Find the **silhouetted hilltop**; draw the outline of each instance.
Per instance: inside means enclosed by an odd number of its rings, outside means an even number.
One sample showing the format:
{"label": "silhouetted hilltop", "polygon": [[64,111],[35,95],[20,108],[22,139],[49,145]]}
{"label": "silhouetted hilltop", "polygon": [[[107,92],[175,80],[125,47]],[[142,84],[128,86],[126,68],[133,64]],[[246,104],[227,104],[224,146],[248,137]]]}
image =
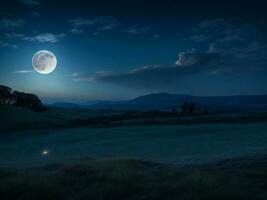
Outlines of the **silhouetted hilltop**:
{"label": "silhouetted hilltop", "polygon": [[42,104],[41,100],[36,95],[22,92],[14,91],[9,87],[2,85],[0,85],[0,105],[6,105],[13,106],[24,107],[33,110],[37,111],[41,111],[45,109],[45,108]]}

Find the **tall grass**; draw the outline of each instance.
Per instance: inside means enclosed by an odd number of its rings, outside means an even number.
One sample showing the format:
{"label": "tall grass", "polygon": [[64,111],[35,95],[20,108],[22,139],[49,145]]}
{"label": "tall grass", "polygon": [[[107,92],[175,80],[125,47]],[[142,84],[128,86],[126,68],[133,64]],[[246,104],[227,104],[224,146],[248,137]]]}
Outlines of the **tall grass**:
{"label": "tall grass", "polygon": [[[261,171],[253,169],[242,171],[236,170],[178,169],[158,164],[133,160],[111,159],[103,159],[101,160],[86,160],[73,163],[58,165],[51,165],[39,169],[23,170],[6,170],[2,169],[0,172],[0,200],[50,200],[67,199],[81,200],[85,199],[104,200],[172,200],[176,199],[189,200],[226,200],[257,199],[260,189],[256,183],[266,184],[267,171],[265,166]],[[263,179],[256,175],[260,173]],[[250,177],[251,172],[254,176]]]}

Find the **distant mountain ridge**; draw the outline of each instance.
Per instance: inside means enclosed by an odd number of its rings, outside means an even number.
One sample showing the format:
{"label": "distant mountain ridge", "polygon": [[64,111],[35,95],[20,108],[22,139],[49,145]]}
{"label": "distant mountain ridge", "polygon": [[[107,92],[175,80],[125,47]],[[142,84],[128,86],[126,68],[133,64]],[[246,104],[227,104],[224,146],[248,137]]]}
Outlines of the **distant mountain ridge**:
{"label": "distant mountain ridge", "polygon": [[208,96],[204,97],[200,96],[184,95],[165,93],[155,93],[142,96],[132,99],[128,100],[116,101],[95,101],[78,104],[68,103],[57,103],[50,105],[52,106],[70,108],[70,107],[75,108],[105,109],[131,110],[150,110],[165,109],[178,108],[185,102],[194,102],[197,108],[203,109],[206,108],[214,110],[239,110],[243,111],[248,110],[267,110],[267,95],[249,95],[227,96]]}

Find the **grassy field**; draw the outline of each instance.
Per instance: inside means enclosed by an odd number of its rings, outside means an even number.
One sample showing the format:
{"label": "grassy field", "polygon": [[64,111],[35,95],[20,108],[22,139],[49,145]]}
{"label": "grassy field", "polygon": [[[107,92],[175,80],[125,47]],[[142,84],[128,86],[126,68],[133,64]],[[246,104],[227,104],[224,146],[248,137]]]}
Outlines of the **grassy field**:
{"label": "grassy field", "polygon": [[[33,134],[26,137],[18,138],[3,139],[0,147],[2,162],[9,158],[13,158],[17,162],[26,160],[24,156],[43,160],[40,153],[44,146],[51,150],[51,156],[45,157],[57,160],[57,155],[61,158],[65,156],[72,157],[71,153],[82,155],[94,155],[94,150],[97,155],[106,149],[109,154],[116,155],[122,152],[132,154],[136,151],[142,155],[151,158],[150,150],[154,148],[156,156],[170,157],[172,151],[176,160],[183,159],[185,155],[192,155],[196,150],[196,155],[201,156],[201,151],[214,153],[216,148],[221,147],[224,156],[229,149],[229,154],[233,155],[234,150],[243,152],[264,151],[265,146],[265,134],[266,126],[265,122],[261,123],[247,124],[245,123],[266,120],[266,115],[249,115],[243,114],[197,116],[171,116],[160,113],[123,113],[96,111],[80,109],[62,109],[52,108],[45,112],[34,112],[23,108],[11,107],[0,107],[0,132],[9,132],[24,131],[36,129],[44,129],[67,128],[58,130],[58,134]],[[20,169],[0,168],[0,200],[83,200],[87,199],[106,200],[243,200],[267,200],[267,157],[259,159],[230,160],[212,164],[177,168],[173,165],[160,164],[152,162],[127,159],[88,159],[72,161],[57,161],[61,163],[48,165],[38,168],[26,168]],[[159,124],[167,124],[206,123],[201,125],[197,125],[131,126],[136,125]],[[73,126],[90,126],[87,128],[67,129]],[[109,126],[109,128],[93,127],[97,124]],[[207,124],[224,122],[228,124]],[[238,122],[235,126],[229,123]],[[257,130],[257,137],[253,134]],[[249,145],[237,145],[241,143]],[[43,131],[34,131],[38,133]]]}
{"label": "grassy field", "polygon": [[50,165],[45,167],[21,171],[4,169],[0,170],[0,196],[1,200],[53,200],[64,199],[79,200],[86,199],[109,200],[175,200],[179,199],[188,200],[217,200],[266,199],[267,179],[267,162],[248,162],[240,167],[235,161],[235,165],[222,163],[216,166],[178,169],[170,166],[133,160],[113,159],[105,159],[97,160],[89,159],[66,164],[58,164]]}
{"label": "grassy field", "polygon": [[153,125],[184,124],[222,123],[245,123],[267,121],[267,113],[228,113],[201,115],[197,114],[190,116],[185,116],[181,114],[174,114],[169,111],[149,111],[145,112],[139,111],[127,111],[94,110],[74,108],[72,109],[54,108],[50,108],[46,111],[42,112],[36,112],[23,108],[7,106],[0,106],[0,116],[1,120],[0,127],[0,133],[14,132],[30,130],[66,128],[75,127],[103,127],[118,126]]}
{"label": "grassy field", "polygon": [[109,115],[108,113],[83,109],[71,109],[51,108],[44,112],[37,112],[24,108],[15,107],[9,106],[0,106],[0,115],[1,121],[0,128],[0,132],[10,132],[41,129],[45,129],[62,128],[69,127],[71,122],[75,120],[91,119],[97,116],[105,115]]}
{"label": "grassy field", "polygon": [[[34,167],[51,163],[78,160],[88,156],[92,158],[131,158],[139,160],[144,160],[169,164],[182,165],[207,163],[220,160],[250,155],[261,155],[267,153],[267,123],[262,122],[260,123],[209,124],[171,125],[136,126],[94,127],[68,128],[64,129],[25,131],[23,133],[11,134],[0,138],[0,167],[14,167],[19,168],[30,167]],[[41,153],[44,149],[49,150],[49,155],[43,157]]]}

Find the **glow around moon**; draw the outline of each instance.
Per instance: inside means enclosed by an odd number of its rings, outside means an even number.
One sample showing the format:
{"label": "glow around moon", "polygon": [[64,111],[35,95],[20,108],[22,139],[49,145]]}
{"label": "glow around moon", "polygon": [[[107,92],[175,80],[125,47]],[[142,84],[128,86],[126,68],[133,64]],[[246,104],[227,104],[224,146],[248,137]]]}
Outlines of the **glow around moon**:
{"label": "glow around moon", "polygon": [[34,55],[32,58],[32,63],[34,70],[41,74],[48,74],[54,71],[56,67],[57,63],[57,59],[55,55],[51,52],[46,50],[41,50],[34,54]]}

